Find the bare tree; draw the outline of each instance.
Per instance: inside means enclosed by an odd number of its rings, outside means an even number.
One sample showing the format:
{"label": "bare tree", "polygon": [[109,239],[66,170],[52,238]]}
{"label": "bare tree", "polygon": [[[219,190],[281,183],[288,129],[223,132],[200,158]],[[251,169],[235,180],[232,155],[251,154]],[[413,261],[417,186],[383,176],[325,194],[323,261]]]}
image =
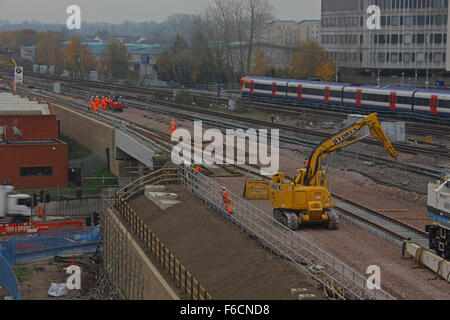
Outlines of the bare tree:
{"label": "bare tree", "polygon": [[247,18],[249,22],[248,39],[248,49],[247,64],[247,68],[246,72],[249,72],[251,67],[252,59],[254,48],[254,43],[258,32],[262,30],[264,26],[269,20],[273,20],[274,16],[273,14],[274,8],[271,3],[267,0],[245,0],[244,2]]}
{"label": "bare tree", "polygon": [[206,14],[216,26],[215,40],[222,45],[225,52],[225,63],[228,70],[229,80],[236,82],[236,72],[242,75],[250,72],[258,32],[261,32],[265,24],[274,17],[273,12],[273,7],[268,0],[214,0],[208,9]]}

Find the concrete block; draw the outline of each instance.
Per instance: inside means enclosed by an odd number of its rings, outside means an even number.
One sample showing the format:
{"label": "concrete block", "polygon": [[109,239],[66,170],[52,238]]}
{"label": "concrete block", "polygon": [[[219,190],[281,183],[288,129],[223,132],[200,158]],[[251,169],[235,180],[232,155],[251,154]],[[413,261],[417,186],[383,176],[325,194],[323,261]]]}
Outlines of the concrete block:
{"label": "concrete block", "polygon": [[291,289],[291,294],[296,294],[305,293],[309,290],[305,288],[294,288],[296,289]]}
{"label": "concrete block", "polygon": [[167,189],[163,186],[146,186],[145,196],[156,205],[163,210],[165,210],[176,205],[180,203],[181,202],[177,199],[179,198],[177,194],[173,193],[163,192]]}
{"label": "concrete block", "polygon": [[145,191],[148,192],[164,192],[166,191],[166,187],[161,185],[148,185],[145,187]]}
{"label": "concrete block", "polygon": [[[433,252],[428,250],[424,250],[420,246],[414,243],[406,243],[406,252],[410,254],[413,257],[417,257],[420,253],[420,263],[428,268],[437,274],[439,273],[439,276],[448,282],[450,282],[450,262],[440,257]],[[421,254],[419,250],[423,250]]]}

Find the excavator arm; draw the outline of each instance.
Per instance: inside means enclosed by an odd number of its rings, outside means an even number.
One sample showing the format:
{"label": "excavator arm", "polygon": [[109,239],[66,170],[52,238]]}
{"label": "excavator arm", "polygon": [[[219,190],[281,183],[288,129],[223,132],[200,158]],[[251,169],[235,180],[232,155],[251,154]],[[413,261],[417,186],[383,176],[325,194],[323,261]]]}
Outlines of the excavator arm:
{"label": "excavator arm", "polygon": [[377,113],[373,113],[340,132],[331,138],[324,141],[313,151],[309,159],[304,180],[304,185],[309,187],[318,176],[322,161],[328,156],[362,140],[366,137],[355,137],[356,134],[365,128],[369,127],[371,135],[377,138],[384,146],[386,150],[393,158],[397,160],[398,156],[397,152],[386,135],[377,117]]}
{"label": "excavator arm", "polygon": [[0,67],[2,67],[10,64],[14,66],[15,67],[17,67],[16,61],[13,59],[9,59],[11,60],[1,61],[0,62]]}

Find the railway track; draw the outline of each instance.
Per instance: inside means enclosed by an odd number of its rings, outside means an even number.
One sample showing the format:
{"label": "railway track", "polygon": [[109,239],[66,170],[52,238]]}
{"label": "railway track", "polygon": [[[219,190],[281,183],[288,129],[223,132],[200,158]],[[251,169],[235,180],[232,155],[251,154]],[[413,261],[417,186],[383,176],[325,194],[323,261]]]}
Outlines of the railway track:
{"label": "railway track", "polygon": [[363,223],[371,232],[376,234],[396,245],[401,247],[406,240],[412,241],[417,244],[425,248],[429,249],[429,239],[427,233],[415,227],[376,211],[334,194],[332,195],[335,202],[335,209],[342,218],[352,223],[359,222]]}
{"label": "railway track", "polygon": [[[361,206],[358,209],[356,205],[347,200],[337,200],[337,209],[341,215],[352,216],[352,219],[357,219],[379,230],[400,242],[406,239],[411,239],[421,245],[426,243],[424,233],[414,229],[414,228],[394,219],[389,219],[383,216],[379,213],[376,214],[369,209]],[[154,132],[136,124],[128,123],[126,127],[137,132],[142,135],[154,140],[159,144],[163,144],[167,148],[171,147],[170,137],[168,134],[164,134],[160,132]],[[116,127],[120,127],[124,125],[124,121],[120,119],[114,114],[102,113],[101,116],[102,120]],[[71,102],[66,104],[72,108],[76,109],[77,112],[92,116],[92,113],[88,112],[86,106],[77,103]],[[43,95],[43,97],[50,100],[52,97]],[[248,172],[248,168],[244,170]]]}
{"label": "railway track", "polygon": [[[189,90],[190,95],[196,97],[205,98],[211,101],[228,104],[228,98],[216,97],[209,90],[202,92],[202,90],[193,91],[189,89],[179,88],[168,88],[160,87],[144,88],[130,85],[118,84],[103,82],[77,79],[73,78],[61,77],[37,73],[31,73],[27,76],[38,79],[46,79],[48,82],[53,81],[57,81],[69,83],[83,87],[123,91],[147,95],[150,94],[163,94],[172,98],[174,90]],[[343,120],[347,118],[347,114],[352,113],[356,113],[354,109],[339,106],[330,108],[329,105],[317,103],[313,104],[309,103],[302,103],[298,102],[294,105],[285,104],[285,103],[276,104],[272,101],[266,102],[259,100],[241,99],[245,102],[251,102],[251,107],[257,109],[269,111],[282,112],[293,114],[300,115],[306,112],[312,112],[328,118],[339,119]],[[427,135],[431,135],[439,137],[448,137],[448,126],[450,123],[438,124],[435,120],[422,118],[427,124],[427,128],[424,130],[423,122],[411,119],[409,115],[386,113],[379,112],[380,119],[385,120],[391,120],[394,118],[407,121],[406,125],[407,134]],[[359,110],[358,113],[367,114],[371,112],[367,110]]]}
{"label": "railway track", "polygon": [[[127,105],[138,109],[145,110],[151,109],[155,111],[192,121],[201,120],[205,123],[210,125],[227,129],[242,129],[246,130],[250,127],[243,125],[238,125],[239,122],[262,126],[264,128],[276,128],[291,132],[323,138],[329,137],[329,133],[320,132],[312,130],[278,124],[274,124],[265,121],[247,118],[231,114],[204,109],[200,109],[196,107],[183,105],[167,101],[162,101],[150,98],[132,96],[133,100],[127,101]],[[436,179],[440,178],[445,173],[435,169],[402,163],[398,163],[392,160],[362,153],[346,150],[340,153],[352,158],[358,158],[364,161],[373,162],[377,165],[381,165],[406,171]],[[280,141],[312,148],[317,146],[318,142],[290,135],[280,134]],[[397,150],[414,154],[434,154],[434,150],[417,146],[401,145],[395,145]],[[85,99],[86,92],[81,92],[74,94],[80,98]],[[199,113],[206,115],[212,116],[216,119],[209,119],[197,114]],[[182,111],[195,112],[195,115],[189,115],[179,112]],[[221,120],[216,120],[220,118],[227,119],[233,121],[232,123]],[[445,151],[440,154],[444,158],[449,155]],[[376,141],[367,140],[368,143],[376,144]],[[168,108],[175,110],[171,112]]]}
{"label": "railway track", "polygon": [[[180,110],[185,110],[193,112],[199,112],[213,116],[241,122],[245,122],[254,125],[259,125],[265,128],[274,128],[286,131],[318,138],[328,138],[331,133],[280,124],[275,124],[270,122],[237,116],[232,114],[219,112],[185,105],[181,106],[178,104],[147,97],[129,95],[127,92],[126,95],[130,100],[125,103],[139,109],[145,109],[145,106],[135,102],[146,103],[152,103],[162,105]],[[416,155],[427,155],[431,157],[438,155],[442,159],[450,159],[450,154],[449,150],[440,146],[432,147],[424,147],[416,145],[393,143],[394,146],[398,151]],[[139,93],[144,93],[148,94],[148,89],[139,88],[130,86],[126,86],[112,85],[108,84],[106,90],[114,89],[123,91],[131,88],[130,92]],[[267,108],[272,111],[283,111],[287,109],[293,114],[301,114],[297,107],[283,106],[271,104],[266,104]],[[444,130],[445,126],[435,126],[431,128],[435,133],[439,132],[442,135],[448,134],[448,130]],[[426,135],[425,128],[418,126],[410,129],[416,134]],[[75,79],[70,79],[70,82],[79,85],[78,89],[83,89],[86,85],[83,81]],[[363,142],[375,146],[378,142],[370,139]],[[330,110],[322,111],[319,109],[313,111],[316,112],[330,114]],[[435,179],[440,174],[426,169],[426,173],[433,172]],[[336,112],[336,116],[344,119],[343,115]],[[161,91],[158,88],[157,92],[167,92],[166,88]],[[258,107],[260,104],[253,104],[252,107]],[[86,97],[81,94],[80,97],[86,99]],[[415,172],[418,172],[417,168],[413,168]],[[93,83],[98,85],[98,81]],[[309,143],[304,139],[305,143]],[[370,160],[366,157],[369,162]],[[413,132],[408,133],[413,134]]]}

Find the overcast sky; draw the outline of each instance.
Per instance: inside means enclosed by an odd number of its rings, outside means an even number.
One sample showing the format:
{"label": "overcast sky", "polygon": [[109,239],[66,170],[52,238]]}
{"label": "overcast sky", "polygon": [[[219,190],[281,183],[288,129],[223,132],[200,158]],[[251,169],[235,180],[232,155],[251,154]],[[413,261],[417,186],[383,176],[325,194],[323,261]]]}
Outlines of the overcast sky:
{"label": "overcast sky", "polygon": [[[75,4],[80,6],[82,14],[82,20],[89,22],[107,22],[118,23],[126,20],[137,21],[146,21],[153,20],[159,22],[164,21],[169,14],[176,13],[201,13],[211,0],[9,0],[0,0],[0,20],[9,20],[13,22],[20,22],[26,20],[35,20],[47,23],[65,23],[68,16],[65,9],[70,5]],[[295,20],[312,19],[316,19],[320,18],[320,0],[270,0],[275,8],[277,17],[281,19],[291,19]]]}

